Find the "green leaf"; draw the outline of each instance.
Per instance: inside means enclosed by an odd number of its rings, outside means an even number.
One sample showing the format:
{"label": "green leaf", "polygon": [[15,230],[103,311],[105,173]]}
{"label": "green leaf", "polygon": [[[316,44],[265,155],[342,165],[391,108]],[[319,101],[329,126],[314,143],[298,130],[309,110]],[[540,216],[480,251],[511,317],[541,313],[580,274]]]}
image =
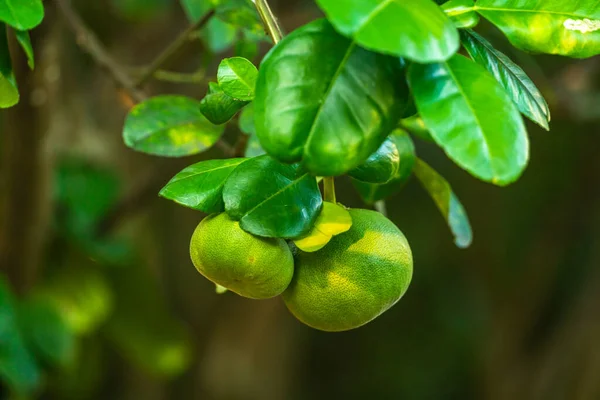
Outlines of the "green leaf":
{"label": "green leaf", "polygon": [[365,162],[356,168],[348,172],[349,176],[360,181],[371,183],[385,183],[394,178],[398,171],[400,164],[400,160],[398,151],[392,139],[387,138],[377,151],[372,154]]}
{"label": "green leaf", "polygon": [[473,31],[469,30],[461,31],[462,42],[465,48],[471,57],[479,64],[484,66],[500,83],[523,114],[546,130],[549,130],[550,112],[548,105],[544,98],[536,86],[522,69],[505,55],[496,49],[484,38]]}
{"label": "green leaf", "polygon": [[227,0],[221,2],[218,5],[216,11],[216,17],[227,23],[242,29],[247,32],[254,34],[260,34],[264,35],[264,28],[255,6],[253,5],[251,1],[243,0]]}
{"label": "green leaf", "polygon": [[472,239],[472,230],[466,212],[464,208],[452,190],[448,182],[427,164],[423,160],[417,159],[414,169],[414,173],[433,200],[447,222],[455,238],[456,247],[465,248],[471,245]]}
{"label": "green leaf", "polygon": [[235,99],[245,101],[253,101],[256,83],[258,75],[258,70],[249,60],[240,57],[227,58],[222,60],[218,68],[218,72],[217,76],[219,85],[225,93]]}
{"label": "green leaf", "polygon": [[18,320],[26,341],[29,346],[44,360],[50,365],[64,367],[74,360],[75,350],[75,336],[58,309],[52,304],[47,302],[43,297],[37,297],[34,295],[19,305],[18,310]]}
{"label": "green leaf", "polygon": [[474,0],[450,0],[442,5],[441,7],[454,23],[457,28],[471,28],[477,25],[480,20],[480,16],[474,10]]}
{"label": "green leaf", "polygon": [[210,214],[211,213],[221,212],[224,210],[223,195],[223,188],[229,176],[236,167],[247,160],[243,158],[233,158],[231,159],[219,159],[204,161],[194,164],[186,168],[173,177],[170,181],[160,192],[160,196],[171,200],[181,205]]}
{"label": "green leaf", "polygon": [[233,118],[238,111],[248,104],[248,102],[235,99],[224,93],[217,83],[209,83],[210,88],[209,92],[200,103],[200,110],[205,117],[212,123],[216,125],[224,124]]}
{"label": "green leaf", "polygon": [[182,96],[157,96],[135,106],[130,112],[126,120],[123,135],[125,144],[135,150],[145,153],[168,157],[178,157],[196,154],[208,149],[218,141],[223,131],[223,127],[213,125],[203,115],[200,111],[200,103],[193,99]]}
{"label": "green leaf", "polygon": [[114,300],[112,291],[104,276],[90,267],[78,265],[74,267],[61,268],[50,277],[39,290],[39,296],[44,299],[46,303],[52,305],[59,313],[71,331],[80,336],[88,335],[94,332],[105,323],[113,310]]}
{"label": "green leaf", "polygon": [[381,144],[397,124],[409,102],[409,91],[398,59],[367,51],[351,41],[338,34],[326,20],[321,19],[313,22],[291,33],[272,49],[262,62],[256,87],[255,112],[257,134],[264,149],[272,156],[284,162],[302,162],[308,171],[318,176],[333,176],[343,174],[364,162]]}
{"label": "green leaf", "polygon": [[527,165],[529,148],[527,135],[523,121],[515,105],[497,81],[483,67],[460,55],[456,55],[447,62],[427,65],[412,64],[409,68],[408,76],[418,110],[435,141],[440,145],[452,160],[478,178],[499,185],[505,185],[517,180]]}
{"label": "green leaf", "polygon": [[418,114],[411,117],[401,120],[400,126],[411,134],[425,141],[434,142],[430,132],[422,118]]}
{"label": "green leaf", "polygon": [[[210,49],[211,51],[219,53],[226,50],[232,46],[236,40],[237,28],[233,25],[225,22],[217,18],[212,18],[208,23],[205,29],[200,32],[199,35]],[[181,4],[188,18],[192,23],[196,22],[212,9],[216,7],[212,0],[181,0]]]}
{"label": "green leaf", "polygon": [[28,30],[37,26],[42,20],[44,16],[44,8],[41,0],[0,0],[0,20],[19,30]]}
{"label": "green leaf", "polygon": [[257,136],[254,121],[254,106],[252,102],[251,104],[244,108],[239,118],[239,125],[240,131],[245,134],[250,136],[247,143],[245,153],[245,157],[251,158],[266,154],[265,150],[263,149]]}
{"label": "green leaf", "polygon": [[417,62],[425,63],[445,60],[452,56],[459,48],[459,40],[458,33],[453,23],[444,14],[436,4],[430,0],[349,0],[345,1],[333,0],[316,0],[337,30],[344,35],[353,38],[362,46],[372,50],[410,59]]}
{"label": "green leaf", "polygon": [[300,239],[295,240],[294,243],[299,249],[305,252],[314,252],[323,248],[333,237],[349,230],[352,225],[352,220],[349,212],[342,206],[328,202],[323,202],[322,208],[311,231],[305,236]]}
{"label": "green leaf", "polygon": [[28,31],[24,31],[14,30],[16,38],[27,57],[28,61],[28,65],[32,71],[35,66],[34,54],[33,49]]}
{"label": "green leaf", "polygon": [[295,238],[307,233],[310,229],[321,207],[322,198],[315,178],[300,170],[297,166],[282,164],[268,156],[264,155],[249,160],[238,166],[229,177],[223,190],[225,209],[230,217],[240,221],[241,228],[257,236],[270,237]]}
{"label": "green leaf", "polygon": [[0,108],[7,108],[16,105],[19,101],[19,94],[14,74],[12,68],[6,32],[6,28],[4,24],[0,22]]}
{"label": "green leaf", "polygon": [[18,325],[15,308],[15,300],[5,279],[0,274],[0,379],[8,385],[12,391],[22,395],[27,395],[36,390],[40,383],[40,370],[33,355],[26,346],[21,332]]}
{"label": "green leaf", "polygon": [[382,184],[377,184],[367,183],[352,179],[352,182],[362,199],[368,204],[373,204],[378,201],[382,200],[399,191],[405,184],[411,176],[416,157],[414,144],[407,132],[397,128],[390,137],[393,141],[398,152],[400,164],[395,176],[388,183]]}
{"label": "green leaf", "polygon": [[476,11],[499,28],[508,38],[512,44],[516,47],[529,52],[555,54],[579,58],[585,58],[600,54],[600,8],[597,0],[478,0],[475,6]]}

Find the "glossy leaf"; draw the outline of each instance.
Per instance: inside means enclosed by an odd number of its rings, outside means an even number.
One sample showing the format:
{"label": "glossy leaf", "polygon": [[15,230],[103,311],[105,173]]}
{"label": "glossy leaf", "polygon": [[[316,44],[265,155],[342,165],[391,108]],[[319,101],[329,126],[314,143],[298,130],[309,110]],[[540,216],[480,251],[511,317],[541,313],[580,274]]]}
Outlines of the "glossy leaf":
{"label": "glossy leaf", "polygon": [[307,233],[312,226],[321,207],[322,199],[315,178],[300,170],[297,166],[282,164],[265,155],[248,160],[235,169],[225,184],[223,191],[225,209],[230,217],[240,221],[241,228],[257,236],[271,237],[295,238]]}
{"label": "glossy leaf", "polygon": [[431,135],[422,118],[417,114],[417,115],[401,120],[400,126],[411,134],[421,139],[426,141],[433,142],[434,140]]}
{"label": "glossy leaf", "polygon": [[382,184],[377,184],[367,183],[352,179],[353,184],[357,190],[361,198],[368,204],[373,204],[377,201],[382,200],[401,190],[410,177],[412,172],[416,157],[414,144],[407,132],[397,128],[390,137],[393,141],[398,152],[400,161],[398,170],[393,178],[388,183]]}
{"label": "glossy leaf", "polygon": [[471,245],[472,239],[472,230],[466,212],[464,208],[452,190],[448,182],[427,164],[423,160],[417,159],[414,169],[415,175],[432,198],[448,224],[455,238],[456,247],[465,248]]}
{"label": "glossy leaf", "polygon": [[15,30],[15,35],[18,42],[25,53],[27,57],[28,61],[28,66],[33,70],[35,66],[34,54],[33,49],[28,31]]}
{"label": "glossy leaf", "polygon": [[578,58],[585,58],[600,54],[600,8],[597,0],[478,0],[475,8],[480,14],[499,28],[508,38],[514,46],[530,52],[556,54]]}
{"label": "glossy leaf", "polygon": [[223,131],[223,127],[215,126],[206,119],[200,111],[200,103],[193,99],[182,96],[157,96],[135,106],[130,112],[126,120],[123,135],[126,145],[138,151],[150,154],[168,157],[178,157],[196,154],[208,149],[217,142]]}
{"label": "glossy leaf", "polygon": [[477,25],[480,20],[480,16],[474,10],[474,0],[450,0],[442,5],[441,7],[447,15],[454,23],[459,28],[471,28]]}
{"label": "glossy leaf", "polygon": [[75,336],[58,309],[50,303],[46,302],[44,298],[35,296],[28,299],[19,305],[18,312],[18,320],[26,341],[29,346],[44,360],[49,364],[55,366],[65,366],[74,360],[75,350]]}
{"label": "glossy leaf", "polygon": [[235,168],[247,160],[243,158],[233,158],[231,159],[219,159],[204,161],[194,164],[186,168],[173,177],[170,181],[160,192],[160,196],[172,200],[181,205],[207,213],[223,212],[224,208],[223,197],[223,188],[227,179]]}
{"label": "glossy leaf", "polygon": [[255,106],[256,130],[262,146],[272,156],[284,162],[300,162],[313,174],[319,176],[333,176],[343,174],[364,162],[381,144],[396,125],[408,103],[409,94],[398,59],[367,51],[337,33],[326,20],[317,20],[291,33],[269,52],[261,65],[256,91]]}
{"label": "glossy leaf", "polygon": [[424,65],[414,64],[410,66],[408,76],[419,112],[434,139],[444,150],[452,160],[478,178],[499,185],[505,185],[517,180],[525,168],[528,160],[529,144],[523,121],[515,105],[500,85],[483,67],[459,54],[445,63]]}
{"label": "glossy leaf", "polygon": [[44,16],[44,8],[41,0],[0,0],[0,21],[4,22],[18,30],[28,30],[37,26],[42,20]]}
{"label": "glossy leaf", "polygon": [[484,66],[501,84],[522,113],[536,123],[545,129],[549,131],[550,111],[547,103],[536,86],[522,69],[505,55],[496,49],[484,38],[473,31],[469,30],[461,31],[462,42],[465,48],[471,57],[478,63]]}
{"label": "glossy leaf", "polygon": [[30,394],[40,385],[40,371],[34,356],[26,346],[20,329],[18,324],[15,307],[15,300],[5,279],[0,274],[0,379],[13,391],[19,394],[26,395]]}
{"label": "glossy leaf", "polygon": [[233,118],[237,112],[243,108],[248,102],[235,99],[224,93],[218,84],[210,82],[211,91],[206,95],[200,103],[200,110],[205,117],[212,123],[216,125],[224,124]]}
{"label": "glossy leaf", "polygon": [[6,28],[4,24],[0,22],[0,108],[6,108],[11,107],[18,103],[20,98],[12,67],[6,33]]}
{"label": "glossy leaf", "polygon": [[315,222],[314,226],[308,234],[300,239],[295,240],[294,243],[299,249],[305,252],[314,252],[321,249],[335,236],[349,230],[352,225],[352,219],[349,212],[343,206],[329,202],[324,202],[318,217]]}
{"label": "glossy leaf", "polygon": [[318,4],[338,31],[346,36],[354,38],[362,46],[380,52],[406,58],[423,63],[446,60],[458,50],[459,44],[458,34],[452,22],[444,14],[436,4],[430,0],[412,0],[408,2],[403,0],[317,0]]}
{"label": "glossy leaf", "polygon": [[258,72],[257,68],[247,59],[240,57],[227,58],[222,60],[219,66],[217,75],[219,85],[225,93],[235,99],[245,101],[249,101],[253,100]]}
{"label": "glossy leaf", "polygon": [[398,151],[392,139],[387,138],[377,151],[372,154],[365,162],[358,167],[348,172],[349,176],[360,181],[371,183],[385,183],[394,178],[397,173],[400,166],[400,160]]}

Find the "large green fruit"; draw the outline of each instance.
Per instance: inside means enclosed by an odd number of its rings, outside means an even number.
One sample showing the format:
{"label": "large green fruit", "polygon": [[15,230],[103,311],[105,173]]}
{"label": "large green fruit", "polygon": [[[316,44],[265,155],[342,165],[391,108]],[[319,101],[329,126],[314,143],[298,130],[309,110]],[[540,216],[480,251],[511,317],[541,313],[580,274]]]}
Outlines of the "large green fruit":
{"label": "large green fruit", "polygon": [[374,211],[354,209],[350,211],[353,224],[350,230],[333,238],[325,248],[314,253],[299,252],[295,259],[295,273],[292,282],[282,296],[289,310],[302,322],[314,328],[326,331],[344,331],[359,327],[373,320],[394,305],[405,293],[411,280],[413,267],[412,254],[406,238],[394,224],[382,215]]}
{"label": "large green fruit", "polygon": [[322,18],[294,31],[270,51],[261,64],[254,101],[256,132],[262,146],[271,156],[288,163],[301,162],[308,171],[317,176],[334,176],[343,174],[361,164],[377,149],[397,124],[409,102],[409,93],[401,63],[398,58],[371,52],[360,47],[352,40],[338,34],[326,20]]}
{"label": "large green fruit", "polygon": [[292,279],[294,268],[293,256],[286,242],[280,239],[257,237],[241,229],[238,222],[230,219],[226,213],[208,215],[198,226],[191,239],[190,252],[192,261],[198,271],[208,279],[242,296],[255,299],[262,299],[274,297],[282,293],[287,287]]}

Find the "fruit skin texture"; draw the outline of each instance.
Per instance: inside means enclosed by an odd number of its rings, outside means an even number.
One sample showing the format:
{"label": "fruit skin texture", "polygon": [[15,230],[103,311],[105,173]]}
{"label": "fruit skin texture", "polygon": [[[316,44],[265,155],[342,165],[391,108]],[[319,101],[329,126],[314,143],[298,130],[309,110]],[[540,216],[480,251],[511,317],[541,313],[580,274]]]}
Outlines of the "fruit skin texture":
{"label": "fruit skin texture", "polygon": [[319,251],[312,253],[298,252],[295,259],[295,274],[291,284],[283,294],[283,298],[289,310],[302,322],[314,328],[325,331],[344,331],[359,327],[369,322],[393,306],[406,292],[412,277],[413,263],[411,250],[405,236],[392,222],[378,212],[368,210],[354,209],[350,211],[353,223],[349,231],[334,237],[326,247]]}
{"label": "fruit skin texture", "polygon": [[231,220],[226,213],[208,215],[198,226],[191,237],[190,252],[191,258],[197,270],[208,279],[244,297],[255,299],[264,299],[274,297],[282,293],[287,287],[292,279],[294,268],[293,256],[286,242],[282,239],[264,238],[255,236],[241,229],[238,221]]}

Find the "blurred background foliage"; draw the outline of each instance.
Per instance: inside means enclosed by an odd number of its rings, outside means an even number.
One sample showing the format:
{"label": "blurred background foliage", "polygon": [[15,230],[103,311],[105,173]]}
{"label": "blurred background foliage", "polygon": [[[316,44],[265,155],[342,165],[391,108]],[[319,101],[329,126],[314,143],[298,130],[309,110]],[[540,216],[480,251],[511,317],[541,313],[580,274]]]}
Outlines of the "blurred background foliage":
{"label": "blurred background foliage", "polygon": [[[417,139],[417,153],[445,175],[465,205],[474,228],[474,243],[468,250],[458,250],[432,202],[414,181],[387,201],[389,216],[408,236],[415,257],[415,276],[408,293],[396,306],[372,323],[351,332],[331,334],[312,330],[292,318],[279,299],[252,301],[231,294],[217,295],[212,284],[195,272],[188,255],[189,238],[202,215],[157,197],[158,190],[178,171],[190,163],[223,155],[219,148],[185,160],[161,159],[132,152],[123,146],[120,131],[131,102],[81,49],[53,1],[47,1],[45,22],[31,34],[37,56],[35,72],[30,71],[23,56],[13,57],[22,97],[19,106],[0,112],[0,399],[328,399],[600,399],[600,188],[600,58],[581,61],[525,54],[514,50],[497,30],[484,23],[477,28],[527,70],[549,101],[554,115],[550,134],[529,123],[532,151],[530,166],[521,180],[505,189],[483,184],[456,167],[434,145]],[[210,0],[77,0],[72,5],[111,53],[135,75],[182,31],[210,9]],[[143,90],[152,94],[183,94],[202,99],[222,57],[238,54],[258,61],[270,46],[254,16],[236,11],[234,2],[216,18],[157,75],[172,79],[148,81]],[[286,32],[320,16],[313,2],[306,0],[270,1]],[[338,199],[347,206],[364,207],[347,179],[338,179]],[[230,123],[225,136],[232,143],[238,133],[237,123]]]}

